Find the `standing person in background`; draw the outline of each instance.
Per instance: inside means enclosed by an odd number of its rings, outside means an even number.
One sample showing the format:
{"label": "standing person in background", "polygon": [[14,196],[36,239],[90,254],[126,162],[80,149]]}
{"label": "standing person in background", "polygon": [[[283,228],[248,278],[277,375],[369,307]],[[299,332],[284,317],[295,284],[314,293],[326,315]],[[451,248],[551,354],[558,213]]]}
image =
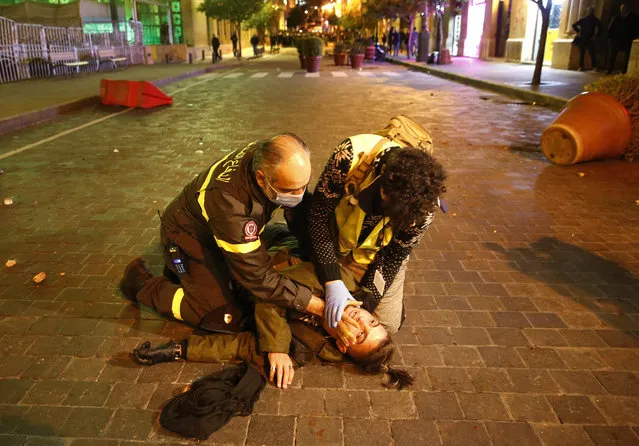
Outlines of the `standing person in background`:
{"label": "standing person in background", "polygon": [[251,38],[250,42],[253,48],[255,58],[256,57],[259,55],[258,45],[260,41],[258,36],[254,34]]}
{"label": "standing person in background", "polygon": [[220,43],[219,38],[215,35],[214,34],[211,41],[212,45],[212,63],[215,63],[217,60],[221,59],[219,51]]}
{"label": "standing person in background", "polygon": [[233,54],[235,57],[239,57],[238,52],[237,44],[238,42],[238,38],[235,32],[231,36],[232,46],[233,50]]}
{"label": "standing person in background", "polygon": [[594,7],[589,7],[585,16],[571,26],[577,34],[572,43],[580,48],[580,66],[579,71],[584,71],[585,55],[587,49],[591,57],[592,69],[596,69],[596,60],[595,43],[594,39],[599,35],[601,27],[601,21],[595,16]]}
{"label": "standing person in background", "polygon": [[639,35],[639,20],[634,13],[630,13],[626,4],[622,3],[619,10],[619,14],[614,17],[611,21],[608,30],[609,45],[610,49],[607,74],[611,74],[613,70],[618,52],[622,51],[624,54],[624,63],[622,72],[626,73],[629,61],[632,44],[633,40]]}

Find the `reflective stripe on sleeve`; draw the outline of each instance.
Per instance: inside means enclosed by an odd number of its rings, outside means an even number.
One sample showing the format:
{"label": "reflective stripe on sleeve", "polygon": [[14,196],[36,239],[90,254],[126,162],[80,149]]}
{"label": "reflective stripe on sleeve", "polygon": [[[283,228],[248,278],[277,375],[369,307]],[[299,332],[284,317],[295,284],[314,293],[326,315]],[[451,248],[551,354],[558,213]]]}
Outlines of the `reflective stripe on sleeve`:
{"label": "reflective stripe on sleeve", "polygon": [[208,223],[209,217],[206,211],[205,206],[205,200],[206,190],[210,182],[214,172],[218,165],[227,159],[231,154],[228,154],[217,162],[210,168],[208,173],[202,185],[199,190],[198,202],[200,206],[203,216]]}
{"label": "reflective stripe on sleeve", "polygon": [[181,303],[184,297],[184,292],[183,288],[178,288],[174,295],[172,303],[172,312],[175,318],[179,320],[183,320],[181,316],[180,307],[181,309]]}
{"label": "reflective stripe on sleeve", "polygon": [[256,250],[261,246],[261,242],[259,238],[252,242],[240,244],[235,244],[229,243],[215,237],[216,242],[218,246],[228,252],[235,253],[244,254],[249,253]]}

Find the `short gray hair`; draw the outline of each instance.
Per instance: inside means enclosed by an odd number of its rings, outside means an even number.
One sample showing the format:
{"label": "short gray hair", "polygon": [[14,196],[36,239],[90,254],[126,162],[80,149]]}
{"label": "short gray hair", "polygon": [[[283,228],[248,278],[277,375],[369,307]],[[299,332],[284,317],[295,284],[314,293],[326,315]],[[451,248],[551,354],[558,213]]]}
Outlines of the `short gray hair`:
{"label": "short gray hair", "polygon": [[301,150],[310,155],[310,150],[301,138],[291,133],[281,133],[267,140],[260,141],[257,148],[254,153],[253,160],[253,172],[260,170],[270,179],[279,166],[294,153]]}

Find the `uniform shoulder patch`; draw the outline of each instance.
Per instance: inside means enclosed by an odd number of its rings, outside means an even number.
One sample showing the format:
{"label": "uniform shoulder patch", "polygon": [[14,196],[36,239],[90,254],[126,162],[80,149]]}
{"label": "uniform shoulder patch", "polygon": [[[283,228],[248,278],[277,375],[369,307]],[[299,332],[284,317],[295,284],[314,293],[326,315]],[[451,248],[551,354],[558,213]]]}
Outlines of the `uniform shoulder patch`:
{"label": "uniform shoulder patch", "polygon": [[245,223],[243,231],[244,233],[244,239],[247,243],[248,242],[254,241],[258,239],[258,227],[257,223],[253,220],[250,220]]}

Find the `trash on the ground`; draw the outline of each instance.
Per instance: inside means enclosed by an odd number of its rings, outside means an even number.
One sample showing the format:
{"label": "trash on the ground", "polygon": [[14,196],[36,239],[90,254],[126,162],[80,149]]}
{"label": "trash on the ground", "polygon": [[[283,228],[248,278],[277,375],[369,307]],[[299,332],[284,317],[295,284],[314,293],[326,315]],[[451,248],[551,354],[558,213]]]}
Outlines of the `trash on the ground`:
{"label": "trash on the ground", "polygon": [[0,175],[4,174],[4,170],[2,169],[0,169]]}
{"label": "trash on the ground", "polygon": [[16,260],[12,259],[6,261],[5,266],[8,268],[10,268],[16,265]]}
{"label": "trash on the ground", "polygon": [[585,175],[586,174],[582,172],[578,172],[578,174],[580,177],[584,177]]}
{"label": "trash on the ground", "polygon": [[196,150],[195,153],[198,154],[202,154],[205,153],[201,150]]}
{"label": "trash on the ground", "polygon": [[203,145],[204,144],[201,140],[199,143],[199,145]]}
{"label": "trash on the ground", "polygon": [[67,274],[65,272],[61,272],[60,275],[60,276],[64,276]]}
{"label": "trash on the ground", "polygon": [[188,107],[192,107],[195,105],[190,103],[186,105],[190,106]]}
{"label": "trash on the ground", "polygon": [[34,201],[33,204],[35,206],[39,205],[38,204],[38,201]]}
{"label": "trash on the ground", "polygon": [[638,206],[639,204],[639,200],[635,200],[635,202]]}
{"label": "trash on the ground", "polygon": [[112,151],[115,153],[119,153],[119,151],[117,148]]}
{"label": "trash on the ground", "polygon": [[7,206],[15,204],[14,203],[14,201],[12,197],[6,197],[8,198],[4,198],[4,205],[8,205]]}
{"label": "trash on the ground", "polygon": [[46,274],[45,272],[41,272],[34,276],[32,280],[37,284],[38,284],[45,280],[46,278]]}

